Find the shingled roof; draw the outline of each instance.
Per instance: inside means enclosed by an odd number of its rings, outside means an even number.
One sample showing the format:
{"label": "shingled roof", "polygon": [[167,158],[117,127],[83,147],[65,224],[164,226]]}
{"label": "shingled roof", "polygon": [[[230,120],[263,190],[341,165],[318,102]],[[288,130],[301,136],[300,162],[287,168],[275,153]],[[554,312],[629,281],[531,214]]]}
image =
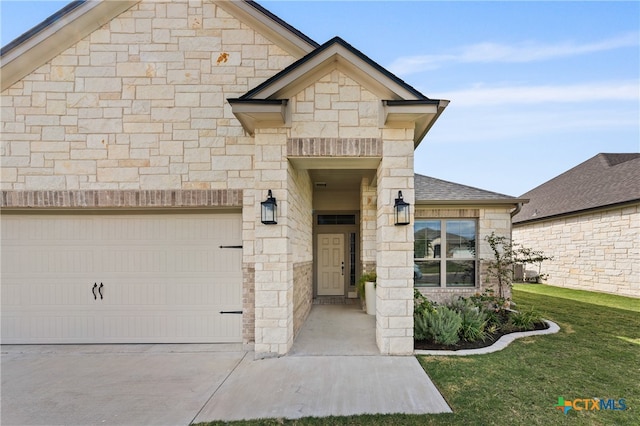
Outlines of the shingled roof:
{"label": "shingled roof", "polygon": [[527,201],[526,200],[498,193],[439,179],[418,174],[414,174],[414,178],[416,203],[427,202],[441,202],[445,203],[452,202],[474,202],[515,204]]}
{"label": "shingled roof", "polygon": [[530,200],[514,218],[514,224],[539,220],[551,217],[575,213],[605,207],[640,201],[640,153],[601,153],[526,193],[521,196]]}

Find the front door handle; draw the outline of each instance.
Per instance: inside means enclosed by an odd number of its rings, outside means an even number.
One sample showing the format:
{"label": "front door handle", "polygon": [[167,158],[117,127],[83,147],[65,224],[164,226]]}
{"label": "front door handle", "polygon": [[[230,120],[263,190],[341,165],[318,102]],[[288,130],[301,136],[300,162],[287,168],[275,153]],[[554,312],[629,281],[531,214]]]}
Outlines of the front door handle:
{"label": "front door handle", "polygon": [[345,268],[344,260],[341,264],[341,272],[342,276],[344,276],[344,272]]}
{"label": "front door handle", "polygon": [[100,295],[101,301],[103,298],[102,290],[103,286],[103,283],[101,283],[98,289],[98,291]]}
{"label": "front door handle", "polygon": [[97,286],[98,288],[97,283],[94,283],[94,285],[92,289],[92,292],[94,296],[94,300],[97,300],[96,290]]}

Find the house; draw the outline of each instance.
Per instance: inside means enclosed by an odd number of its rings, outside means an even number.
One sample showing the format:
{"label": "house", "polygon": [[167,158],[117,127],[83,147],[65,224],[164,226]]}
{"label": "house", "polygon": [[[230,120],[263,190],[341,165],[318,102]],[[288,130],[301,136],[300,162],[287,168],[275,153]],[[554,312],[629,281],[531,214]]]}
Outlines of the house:
{"label": "house", "polygon": [[514,241],[536,250],[541,250],[547,255],[553,256],[553,260],[543,262],[543,272],[549,274],[548,281],[550,285],[636,297],[640,296],[640,153],[601,153],[522,195],[530,200],[513,219],[513,233]]}
{"label": "house", "polygon": [[[355,297],[355,284],[362,271],[378,271],[376,340],[382,354],[413,353],[413,292],[417,263],[424,272],[417,285],[435,298],[477,292],[487,286],[480,255],[487,250],[481,236],[493,230],[508,235],[511,214],[523,200],[414,175],[414,151],[445,109],[449,101],[428,98],[338,37],[320,45],[252,1],[188,0],[190,1],[76,1],[2,49],[2,343],[139,343],[242,342],[262,357],[287,354],[315,299]],[[441,232],[440,257],[432,253],[414,260],[414,238],[421,238],[420,228]],[[395,208],[409,207],[408,220],[395,218]]]}

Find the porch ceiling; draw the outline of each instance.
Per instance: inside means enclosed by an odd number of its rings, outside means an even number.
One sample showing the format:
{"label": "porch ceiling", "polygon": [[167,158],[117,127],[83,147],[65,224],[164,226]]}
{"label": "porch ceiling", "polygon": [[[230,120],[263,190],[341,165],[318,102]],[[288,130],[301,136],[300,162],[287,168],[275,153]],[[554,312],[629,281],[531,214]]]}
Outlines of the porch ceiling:
{"label": "porch ceiling", "polygon": [[362,178],[367,177],[370,181],[375,183],[375,178],[376,170],[353,169],[347,170],[330,170],[326,169],[322,170],[316,169],[309,171],[312,183],[314,187],[314,191],[350,191],[355,190],[359,191]]}
{"label": "porch ceiling", "polygon": [[305,170],[303,169],[310,170],[314,169],[323,170],[364,170],[375,173],[381,160],[379,157],[333,157],[329,158],[325,157],[294,157],[290,156],[289,160],[296,169]]}

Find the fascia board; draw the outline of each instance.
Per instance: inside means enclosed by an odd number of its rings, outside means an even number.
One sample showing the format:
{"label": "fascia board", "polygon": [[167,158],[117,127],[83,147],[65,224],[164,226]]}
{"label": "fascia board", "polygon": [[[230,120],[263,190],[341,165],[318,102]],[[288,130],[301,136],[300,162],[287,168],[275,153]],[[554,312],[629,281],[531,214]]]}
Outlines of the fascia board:
{"label": "fascia board", "polygon": [[380,72],[353,52],[339,44],[335,44],[323,50],[309,60],[305,61],[290,69],[278,79],[260,90],[251,94],[251,98],[267,99],[276,98],[289,98],[296,95],[302,88],[307,86],[333,69],[339,68],[355,80],[382,98],[391,98],[397,100],[419,100],[414,94]]}
{"label": "fascia board", "polygon": [[288,125],[290,121],[290,113],[287,107],[288,103],[287,100],[281,100],[278,102],[262,102],[240,101],[236,99],[229,99],[232,108],[232,112],[240,122],[245,130],[253,136],[256,128],[265,127],[279,127]]}
{"label": "fascia board", "polygon": [[69,13],[65,15],[8,52],[0,58],[1,88],[2,92],[9,87],[89,34],[139,2],[140,0],[117,1],[87,1]]}
{"label": "fascia board", "polygon": [[314,44],[278,23],[245,1],[231,0],[217,0],[213,2],[235,17],[256,30],[282,48],[296,58],[300,58],[308,54],[318,47],[317,44]]}
{"label": "fascia board", "polygon": [[455,207],[466,206],[476,208],[487,206],[495,207],[500,205],[509,206],[514,206],[519,204],[528,203],[529,199],[516,198],[511,199],[482,199],[472,200],[474,199],[466,200],[415,200],[416,207],[424,206],[425,207],[440,207],[457,206]]}

